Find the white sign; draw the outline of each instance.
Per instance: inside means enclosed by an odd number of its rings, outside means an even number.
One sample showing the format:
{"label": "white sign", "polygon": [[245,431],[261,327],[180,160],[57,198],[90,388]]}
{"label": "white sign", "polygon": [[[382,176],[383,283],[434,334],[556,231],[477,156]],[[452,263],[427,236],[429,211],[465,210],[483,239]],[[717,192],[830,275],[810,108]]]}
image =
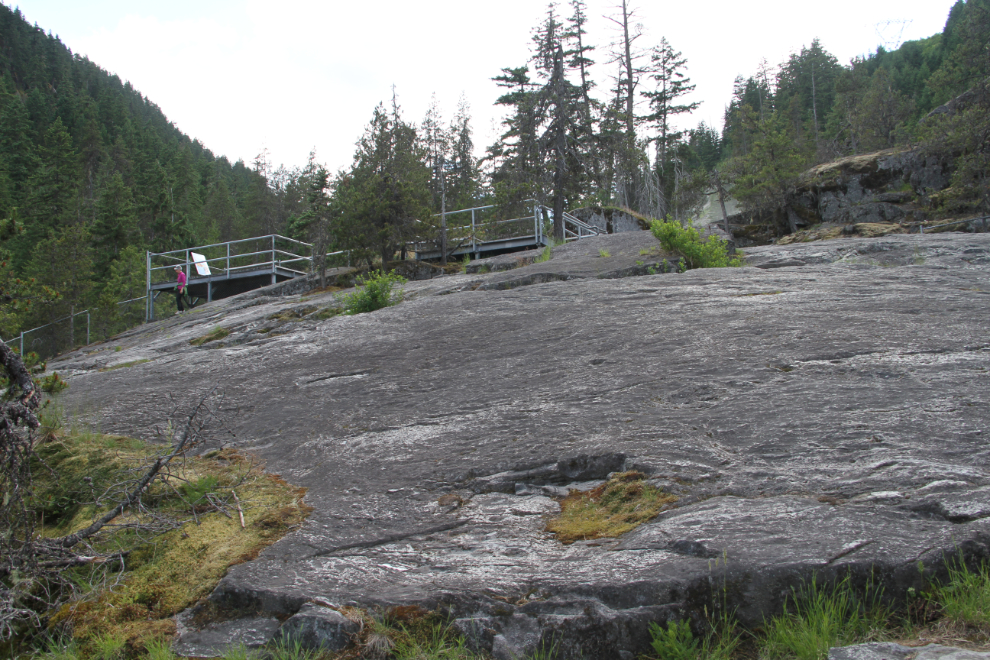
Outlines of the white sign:
{"label": "white sign", "polygon": [[206,260],[205,256],[194,252],[190,252],[193,261],[198,275],[203,276],[210,276],[211,272]]}

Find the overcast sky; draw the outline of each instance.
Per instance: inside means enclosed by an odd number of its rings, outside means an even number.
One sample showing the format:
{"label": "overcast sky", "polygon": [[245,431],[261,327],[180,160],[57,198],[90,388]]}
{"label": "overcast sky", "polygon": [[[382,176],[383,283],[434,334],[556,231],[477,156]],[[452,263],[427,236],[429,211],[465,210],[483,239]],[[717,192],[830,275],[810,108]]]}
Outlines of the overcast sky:
{"label": "overcast sky", "polygon": [[[265,147],[276,165],[303,166],[311,149],[333,170],[350,165],[355,144],[377,103],[391,98],[393,84],[407,120],[420,122],[434,93],[446,118],[452,116],[462,93],[470,104],[478,151],[491,142],[502,110],[492,105],[501,92],[490,79],[503,68],[527,63],[531,32],[546,11],[546,3],[529,1],[400,0],[282,0],[278,3],[261,0],[0,0],[9,6],[19,6],[26,19],[59,36],[65,45],[127,81],[158,105],[177,127],[218,154],[250,162]],[[644,32],[641,45],[650,47],[664,37],[688,59],[688,73],[697,87],[693,99],[703,103],[685,124],[692,126],[703,120],[719,129],[736,75],[751,76],[763,57],[774,66],[816,38],[843,63],[875,50],[879,43],[895,48],[901,41],[929,36],[942,30],[953,0],[832,0],[826,4],[789,0],[632,2]],[[616,35],[605,15],[615,15],[617,0],[587,0],[590,40],[599,47],[594,57],[599,78],[604,82],[612,70],[606,46]]]}

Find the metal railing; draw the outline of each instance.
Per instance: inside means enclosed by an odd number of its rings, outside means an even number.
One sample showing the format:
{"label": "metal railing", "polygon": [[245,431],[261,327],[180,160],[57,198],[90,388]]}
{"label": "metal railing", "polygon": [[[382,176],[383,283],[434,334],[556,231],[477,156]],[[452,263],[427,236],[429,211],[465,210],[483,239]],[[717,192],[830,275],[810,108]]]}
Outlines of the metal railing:
{"label": "metal railing", "polygon": [[[67,349],[73,349],[80,345],[87,345],[91,343],[93,330],[92,315],[95,310],[86,309],[55,320],[47,324],[22,331],[16,336],[3,342],[9,346],[16,347],[20,355],[25,355],[25,351],[38,353],[43,358],[59,354]],[[110,325],[100,335],[114,334],[118,325],[131,326],[127,319],[117,319],[117,323]],[[85,316],[85,343],[78,341],[83,335],[82,324],[77,328],[76,318]],[[144,296],[116,303],[118,307],[146,300]],[[133,320],[139,323],[141,319],[136,313]]]}
{"label": "metal railing", "polygon": [[[562,215],[564,222],[564,238],[565,242],[576,240],[583,238],[597,236],[603,233],[598,227],[588,224],[565,211]],[[547,209],[550,213],[552,217],[552,211]]]}
{"label": "metal railing", "polygon": [[[548,233],[552,233],[552,209],[529,200],[533,203],[531,215],[501,220],[493,219],[479,221],[478,214],[495,209],[495,204],[458,210],[435,215],[437,217],[444,216],[442,224],[446,225],[446,218],[460,214],[470,213],[471,219],[470,223],[445,228],[447,235],[447,246],[461,242],[452,249],[448,248],[452,252],[470,245],[470,252],[478,254],[480,245],[500,241],[532,237],[534,246],[549,244]],[[569,213],[564,212],[564,238],[566,242],[599,235],[603,232],[596,227],[582,221]],[[415,252],[423,251],[430,242],[418,239],[410,244]]]}
{"label": "metal railing", "polygon": [[[312,258],[312,246],[307,243],[275,234],[266,236],[220,243],[160,253],[147,252],[148,266],[148,286],[154,283],[156,271],[171,271],[177,265],[183,268],[188,278],[192,274],[189,270],[197,264],[206,264],[213,275],[228,275],[247,270],[283,269],[302,274],[306,271],[290,267],[289,264],[301,265],[310,263]],[[300,254],[281,248],[286,244],[308,254]],[[204,256],[205,260],[195,260],[190,256],[194,253]],[[236,246],[250,246],[247,251],[239,251]],[[168,262],[161,265],[155,265],[156,259],[159,263]]]}
{"label": "metal railing", "polygon": [[[172,282],[172,272],[178,265],[185,273],[188,284],[206,281],[208,285],[208,299],[212,298],[212,282],[270,273],[274,284],[278,275],[293,277],[306,275],[310,272],[313,259],[312,245],[307,243],[276,234],[265,236],[213,244],[160,253],[146,252],[146,321],[153,318],[153,303],[157,294],[152,293],[153,289],[161,289],[163,284]],[[337,251],[326,256],[343,255],[344,251]]]}

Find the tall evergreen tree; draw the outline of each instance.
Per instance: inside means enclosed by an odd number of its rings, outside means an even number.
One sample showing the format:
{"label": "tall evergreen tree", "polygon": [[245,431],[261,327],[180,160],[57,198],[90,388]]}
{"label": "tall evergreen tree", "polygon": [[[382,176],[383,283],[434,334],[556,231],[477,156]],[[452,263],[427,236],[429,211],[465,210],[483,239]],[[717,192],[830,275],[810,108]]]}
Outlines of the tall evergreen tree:
{"label": "tall evergreen tree", "polygon": [[693,91],[695,87],[685,73],[687,61],[680,52],[674,50],[665,37],[661,39],[661,43],[651,51],[651,68],[648,76],[656,83],[654,89],[642,93],[648,99],[651,111],[644,119],[656,132],[655,139],[658,163],[665,163],[672,148],[682,137],[684,132],[675,130],[671,121],[678,115],[691,112],[699,107],[700,102],[678,103],[679,99]]}
{"label": "tall evergreen tree", "polygon": [[417,137],[415,128],[402,119],[397,101],[394,96],[390,112],[381,104],[375,108],[371,122],[360,140],[351,172],[344,186],[338,188],[344,221],[351,241],[371,247],[379,255],[383,269],[406,243],[421,236],[432,224],[428,184],[430,172],[426,164],[426,154]]}
{"label": "tall evergreen tree", "polygon": [[79,177],[78,154],[73,148],[71,136],[59,116],[46,132],[44,142],[40,149],[39,165],[31,182],[32,192],[29,201],[33,219],[42,230],[54,229],[74,221],[76,217],[80,177]]}
{"label": "tall evergreen tree", "polygon": [[138,241],[136,210],[131,190],[124,183],[122,175],[117,171],[108,176],[100,192],[96,208],[96,220],[92,229],[94,245],[100,252],[99,266],[104,267],[118,256],[124,248]]}

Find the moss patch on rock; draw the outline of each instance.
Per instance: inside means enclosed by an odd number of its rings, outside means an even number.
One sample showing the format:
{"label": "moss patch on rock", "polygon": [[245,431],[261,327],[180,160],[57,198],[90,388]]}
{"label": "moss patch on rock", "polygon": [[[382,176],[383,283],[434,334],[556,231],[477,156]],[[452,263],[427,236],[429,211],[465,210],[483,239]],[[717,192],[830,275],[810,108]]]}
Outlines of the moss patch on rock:
{"label": "moss patch on rock", "polygon": [[100,372],[104,372],[131,367],[150,362],[150,359],[140,359],[138,360],[130,361],[99,369]]}
{"label": "moss patch on rock", "polygon": [[203,336],[190,340],[190,344],[194,346],[200,346],[205,344],[211,342],[223,339],[230,335],[230,330],[222,327],[217,327],[209,333]]}
{"label": "moss patch on rock", "polygon": [[[132,652],[139,652],[152,641],[170,637],[176,629],[170,617],[207,596],[231,566],[254,559],[265,548],[302,523],[312,509],[302,501],[306,489],[293,487],[275,475],[265,474],[257,461],[229,449],[186,460],[169,478],[168,483],[157,482],[145,493],[150,509],[189,520],[184,525],[146,542],[136,536],[123,539],[132,546],[124,569],[112,590],[99,586],[51,613],[50,627],[69,630],[84,653],[102,637],[110,635],[125,639]],[[65,514],[46,518],[44,532],[55,536],[87,526],[96,514],[88,496],[90,488],[117,480],[158,453],[161,447],[135,439],[80,433],[55,439],[38,452],[59,478],[36,480],[38,495],[51,500],[52,508]],[[79,585],[92,583],[96,575],[92,566],[77,569]],[[227,501],[225,514],[205,497],[196,497],[201,489]],[[142,514],[126,514],[114,523],[137,522]]]}
{"label": "moss patch on rock", "polygon": [[558,540],[567,545],[576,541],[619,536],[653,518],[667,505],[675,502],[678,498],[645,482],[645,475],[639,472],[633,471],[615,475],[608,481],[588,492],[572,490],[569,495],[560,501],[561,514],[547,523],[547,530],[555,534]]}

